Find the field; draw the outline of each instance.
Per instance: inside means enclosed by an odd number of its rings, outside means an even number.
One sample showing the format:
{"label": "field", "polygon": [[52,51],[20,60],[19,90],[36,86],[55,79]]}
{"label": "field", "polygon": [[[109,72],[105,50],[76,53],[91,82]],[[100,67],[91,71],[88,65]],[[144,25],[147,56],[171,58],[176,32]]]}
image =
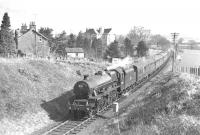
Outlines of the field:
{"label": "field", "polygon": [[[157,82],[153,82],[150,87],[145,90],[147,92],[141,94],[135,99],[130,104],[128,108],[120,109],[119,116],[118,118],[116,117],[106,120],[103,127],[97,127],[92,134],[103,135],[115,135],[119,134],[124,135],[182,135],[200,135],[200,127],[199,129],[200,122],[199,118],[200,114],[200,91],[199,93],[200,85],[200,79],[186,74],[175,74],[169,73],[161,78],[163,79],[158,79]],[[120,119],[118,124],[117,119]]]}
{"label": "field", "polygon": [[[29,134],[32,132],[53,122],[46,109],[42,104],[47,103],[52,100],[62,95],[63,93],[70,92],[75,82],[82,79],[84,74],[93,74],[98,70],[102,69],[107,65],[104,63],[99,63],[84,61],[76,61],[58,62],[45,60],[25,59],[7,59],[1,58],[0,61],[0,125],[0,134],[4,135],[21,134]],[[59,112],[59,107],[54,101],[54,107],[55,111],[50,112]],[[51,107],[47,109],[52,109]]]}
{"label": "field", "polygon": [[200,63],[200,60],[198,59],[200,56],[200,50],[190,50],[184,49],[183,52],[179,53],[179,55],[180,55],[182,59],[179,64],[181,66],[194,67],[192,66],[199,67]]}

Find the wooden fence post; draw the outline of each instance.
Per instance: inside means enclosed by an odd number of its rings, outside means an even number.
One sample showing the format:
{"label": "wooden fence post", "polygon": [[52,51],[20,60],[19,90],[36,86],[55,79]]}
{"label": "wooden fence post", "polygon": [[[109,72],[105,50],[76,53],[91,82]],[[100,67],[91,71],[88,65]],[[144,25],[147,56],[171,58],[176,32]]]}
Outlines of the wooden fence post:
{"label": "wooden fence post", "polygon": [[198,76],[200,76],[200,67],[190,66],[192,67],[182,66],[174,66],[174,70],[175,72],[179,72],[186,73]]}
{"label": "wooden fence post", "polygon": [[200,76],[200,67],[198,67],[198,76]]}

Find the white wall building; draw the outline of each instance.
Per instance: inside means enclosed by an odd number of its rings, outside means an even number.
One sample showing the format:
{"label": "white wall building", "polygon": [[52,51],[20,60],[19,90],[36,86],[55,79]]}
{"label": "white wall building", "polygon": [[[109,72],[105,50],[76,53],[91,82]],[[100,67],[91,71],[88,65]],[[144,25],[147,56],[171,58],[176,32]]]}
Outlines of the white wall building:
{"label": "white wall building", "polygon": [[84,50],[81,48],[66,48],[65,51],[66,49],[66,53],[67,57],[80,58],[84,58],[85,57]]}

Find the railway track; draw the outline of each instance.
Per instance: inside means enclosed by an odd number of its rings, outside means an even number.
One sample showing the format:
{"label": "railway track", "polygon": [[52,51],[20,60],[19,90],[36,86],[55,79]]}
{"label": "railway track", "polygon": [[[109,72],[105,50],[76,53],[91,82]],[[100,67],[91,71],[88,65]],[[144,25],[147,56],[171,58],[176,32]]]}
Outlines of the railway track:
{"label": "railway track", "polygon": [[109,106],[103,109],[97,114],[92,117],[88,118],[89,117],[85,117],[79,120],[75,121],[73,121],[69,120],[62,123],[58,125],[44,133],[41,135],[74,135],[81,131],[82,129],[86,127],[98,118],[98,114],[99,116],[100,114],[105,112],[106,111],[110,110],[112,107],[112,105]]}
{"label": "railway track", "polygon": [[[97,119],[98,119],[98,115],[100,115],[105,112],[111,109],[112,107],[112,105],[109,105],[103,109],[95,115],[89,118],[87,117],[85,117],[77,121],[75,121],[69,120],[62,123],[58,125],[44,133],[41,135],[74,135],[80,132],[80,131],[86,127],[90,124]],[[131,90],[128,92],[131,94],[133,93],[144,84],[157,75],[167,64],[169,62],[170,58],[169,58],[162,66],[147,79],[146,79],[138,84]],[[123,102],[123,98],[120,98],[115,101]]]}
{"label": "railway track", "polygon": [[75,134],[79,132],[86,126],[91,123],[95,120],[96,120],[96,117],[91,117],[93,118],[83,118],[78,121],[66,121],[55,127],[43,134],[44,135],[66,135]]}

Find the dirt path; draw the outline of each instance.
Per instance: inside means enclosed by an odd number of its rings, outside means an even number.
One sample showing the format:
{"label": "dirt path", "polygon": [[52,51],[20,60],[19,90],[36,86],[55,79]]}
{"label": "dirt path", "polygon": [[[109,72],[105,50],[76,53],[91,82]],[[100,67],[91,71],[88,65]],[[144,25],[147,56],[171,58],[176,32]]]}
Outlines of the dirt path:
{"label": "dirt path", "polygon": [[[120,110],[119,111],[119,118],[124,116],[125,115],[129,113],[129,111],[136,107],[140,106],[144,103],[140,102],[143,98],[144,97],[153,90],[153,87],[156,87],[156,83],[159,81],[162,81],[162,78],[168,74],[171,70],[171,63],[169,62],[167,66],[156,76],[150,80],[150,81],[140,88],[135,92],[127,97],[123,102],[119,103]],[[102,115],[102,118],[99,119],[94,122],[77,134],[80,135],[91,135],[95,134],[95,130],[104,126],[106,121],[110,120],[114,120],[115,119],[115,115],[111,109],[110,111],[109,111]]]}

